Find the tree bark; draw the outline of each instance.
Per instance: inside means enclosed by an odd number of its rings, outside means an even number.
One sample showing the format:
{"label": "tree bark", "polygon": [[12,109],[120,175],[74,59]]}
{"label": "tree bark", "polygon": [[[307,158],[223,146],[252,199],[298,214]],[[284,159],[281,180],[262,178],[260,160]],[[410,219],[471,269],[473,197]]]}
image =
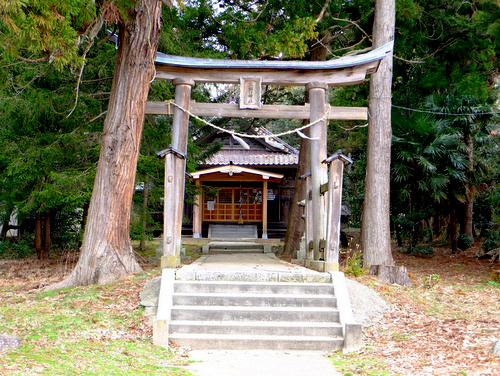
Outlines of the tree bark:
{"label": "tree bark", "polygon": [[450,212],[449,229],[450,242],[452,253],[454,254],[458,252],[458,240],[457,225],[457,221],[456,208],[454,203],[453,202],[453,206]]}
{"label": "tree bark", "polygon": [[43,249],[42,220],[42,214],[36,211],[35,216],[35,248],[39,259],[42,259]]}
{"label": "tree bark", "polygon": [[[288,219],[287,229],[285,237],[284,246],[282,254],[286,256],[293,257],[294,253],[299,247],[300,239],[303,235],[305,230],[305,222],[302,218],[303,209],[297,204],[306,197],[306,183],[305,179],[298,179],[310,170],[309,155],[309,140],[302,138],[301,143],[298,166],[296,175],[294,193]],[[309,134],[308,129],[305,133]]]}
{"label": "tree bark", "polygon": [[43,257],[44,259],[49,258],[51,245],[51,222],[52,212],[50,209],[49,211],[45,213],[44,224],[43,248]]}
{"label": "tree bark", "polygon": [[[464,226],[461,232],[466,235],[473,239],[473,208],[475,193],[475,186],[469,182],[465,184],[464,221]],[[469,133],[466,137],[467,151],[467,155],[469,163],[468,174],[469,180],[473,179],[474,158],[473,143],[472,137]]]}
{"label": "tree bark", "polygon": [[406,286],[412,286],[411,282],[408,275],[407,268],[403,266],[396,266],[376,265],[372,265],[370,268],[369,273],[378,276],[378,280],[387,283],[395,283],[399,285]]}
{"label": "tree bark", "polygon": [[[87,201],[83,206],[82,218],[80,226],[81,226],[81,232],[84,232],[86,227],[88,216],[89,207],[89,203]],[[82,245],[82,238],[83,237],[79,236],[78,248],[80,249]]]}
{"label": "tree bark", "polygon": [[[391,96],[392,74],[392,51],[386,58],[382,60],[377,72],[372,75],[370,81],[370,97],[369,104],[370,118],[368,131],[367,162],[365,186],[365,196],[363,207],[361,237],[361,246],[364,253],[364,266],[377,265],[393,265],[390,237],[390,214],[389,210],[390,196],[390,165],[392,132],[391,125]],[[375,15],[373,31],[373,48],[379,47],[394,40],[395,18],[395,0],[377,0],[375,6]]]}
{"label": "tree bark", "polygon": [[50,227],[51,215],[50,211],[45,213],[41,213],[39,212],[35,213],[35,247],[37,254],[38,259],[48,259],[50,254],[51,240],[51,229]]}
{"label": "tree bark", "polygon": [[130,216],[136,169],[144,120],[144,114],[150,82],[154,76],[154,62],[160,30],[161,2],[156,0],[143,0],[137,2],[134,8],[129,8],[127,18],[120,26],[116,64],[107,116],[104,124],[103,137],[92,197],[79,260],[75,268],[67,279],[50,287],[53,289],[80,285],[103,284],[124,277],[130,273],[139,272],[141,268],[134,255],[129,235]]}
{"label": "tree bark", "polygon": [[147,220],[148,210],[149,188],[149,180],[147,176],[145,177],[143,193],[142,210],[142,222],[141,237],[140,242],[139,249],[144,250],[146,249],[146,236]]}

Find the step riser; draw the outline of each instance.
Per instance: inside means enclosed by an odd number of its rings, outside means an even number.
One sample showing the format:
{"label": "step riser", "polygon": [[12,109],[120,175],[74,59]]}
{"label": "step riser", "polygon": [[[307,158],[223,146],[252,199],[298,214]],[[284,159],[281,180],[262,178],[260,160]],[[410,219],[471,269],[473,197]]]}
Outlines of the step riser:
{"label": "step riser", "polygon": [[252,244],[245,242],[233,242],[229,243],[225,242],[217,242],[213,243],[209,243],[210,249],[223,249],[227,250],[242,249],[253,249],[257,250],[265,248],[263,244],[253,243]]}
{"label": "step riser", "polygon": [[192,283],[186,282],[176,282],[174,289],[175,293],[251,293],[274,294],[308,295],[334,295],[334,290],[333,285],[328,283],[320,284],[311,284],[307,283],[299,284],[286,283],[280,284],[276,283],[262,284],[254,284],[250,283],[246,284],[234,283],[236,284],[216,283],[203,283],[196,282]]}
{"label": "step riser", "polygon": [[250,254],[259,253],[264,253],[264,249],[249,249],[251,250],[245,249],[236,249],[232,250],[222,249],[210,249],[209,252],[211,254],[243,254],[252,253]]}
{"label": "step riser", "polygon": [[212,334],[216,335],[220,334],[261,335],[290,336],[323,336],[342,337],[342,329],[340,326],[336,327],[305,327],[301,326],[291,327],[272,327],[252,326],[252,322],[245,326],[231,326],[229,325],[224,327],[207,325],[179,325],[172,323],[169,327],[170,331],[177,333],[191,333]]}
{"label": "step riser", "polygon": [[210,225],[209,230],[209,238],[216,239],[256,239],[258,236],[257,227],[254,225]]}
{"label": "step riser", "polygon": [[203,311],[179,309],[174,306],[171,315],[172,320],[185,320],[208,321],[255,321],[298,322],[302,321],[311,322],[339,322],[339,315],[338,311],[319,312],[275,311],[246,311],[244,310],[230,311],[220,309],[204,310]]}
{"label": "step riser", "polygon": [[332,297],[313,297],[309,298],[283,297],[268,297],[264,298],[260,297],[231,296],[227,297],[199,296],[178,296],[174,295],[174,305],[210,306],[247,306],[262,307],[327,307],[336,308],[336,299]]}
{"label": "step riser", "polygon": [[248,230],[247,229],[243,230],[237,229],[237,228],[233,230],[228,229],[224,230],[211,231],[211,234],[212,238],[220,236],[222,238],[228,237],[229,238],[250,238],[254,237],[255,233],[252,229]]}
{"label": "step riser", "polygon": [[323,351],[333,351],[341,349],[343,345],[343,341],[342,339],[330,341],[298,341],[254,340],[224,340],[186,339],[176,338],[175,334],[171,336],[171,340],[179,346],[188,347],[192,349],[207,349],[214,350],[218,349],[245,350],[256,350],[260,349],[273,350],[300,350]]}

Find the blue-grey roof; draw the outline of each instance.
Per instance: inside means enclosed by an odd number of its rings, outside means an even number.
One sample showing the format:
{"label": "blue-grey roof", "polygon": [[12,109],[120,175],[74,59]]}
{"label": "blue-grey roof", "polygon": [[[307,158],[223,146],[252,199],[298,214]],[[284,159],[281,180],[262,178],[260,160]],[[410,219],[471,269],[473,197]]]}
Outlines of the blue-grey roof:
{"label": "blue-grey roof", "polygon": [[385,45],[366,53],[352,56],[343,57],[326,61],[310,61],[252,60],[210,59],[198,58],[169,55],[158,52],[155,61],[156,64],[180,67],[208,69],[268,69],[291,70],[324,70],[345,68],[365,64],[383,59],[393,48],[393,41]]}

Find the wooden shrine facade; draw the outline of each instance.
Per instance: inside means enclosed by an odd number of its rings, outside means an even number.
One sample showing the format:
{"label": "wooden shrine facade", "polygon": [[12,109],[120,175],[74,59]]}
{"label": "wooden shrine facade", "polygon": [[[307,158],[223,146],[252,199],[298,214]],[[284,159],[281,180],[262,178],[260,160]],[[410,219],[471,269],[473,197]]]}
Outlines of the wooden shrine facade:
{"label": "wooden shrine facade", "polygon": [[237,223],[241,224],[256,223],[262,224],[262,237],[267,239],[268,212],[269,192],[273,195],[274,190],[270,189],[269,183],[279,184],[283,178],[282,174],[268,172],[235,165],[227,165],[198,171],[192,174],[195,184],[199,187],[203,184],[202,194],[196,196],[193,217],[193,237],[201,237],[203,223]]}
{"label": "wooden shrine facade", "polygon": [[209,233],[209,226],[213,224],[256,224],[259,237],[266,238],[270,236],[283,236],[285,231],[294,190],[299,151],[282,140],[263,127],[247,130],[251,136],[268,136],[265,138],[235,137],[218,129],[197,141],[206,144],[217,144],[222,148],[206,160],[199,162],[199,171],[192,174],[192,179],[198,187],[197,192],[202,193],[195,199],[196,205],[187,204],[184,215],[191,225],[193,238],[207,237]]}
{"label": "wooden shrine facade", "polygon": [[[376,71],[381,61],[392,49],[392,43],[366,53],[322,62],[280,61],[249,61],[202,59],[163,55],[158,53],[155,61],[156,79],[171,80],[175,87],[175,103],[147,102],[146,114],[173,114],[172,135],[172,147],[160,153],[166,160],[163,247],[162,267],[176,267],[180,261],[181,235],[185,181],[185,155],[187,151],[189,117],[193,116],[310,119],[309,135],[311,144],[309,156],[312,171],[307,183],[310,188],[307,200],[307,222],[310,251],[307,259],[317,262],[321,271],[338,270],[338,247],[340,232],[340,210],[341,190],[341,179],[337,179],[328,200],[333,203],[327,205],[321,188],[328,182],[327,146],[326,148],[327,132],[326,122],[330,119],[353,120],[367,120],[367,108],[358,109],[329,107],[326,102],[327,87],[359,84],[365,81],[366,75]],[[191,102],[191,90],[195,83],[220,83],[240,85],[240,105],[198,104]],[[302,106],[263,106],[260,99],[261,85],[282,86],[305,86],[308,93],[309,103]],[[232,215],[234,220],[234,190],[232,190]]]}

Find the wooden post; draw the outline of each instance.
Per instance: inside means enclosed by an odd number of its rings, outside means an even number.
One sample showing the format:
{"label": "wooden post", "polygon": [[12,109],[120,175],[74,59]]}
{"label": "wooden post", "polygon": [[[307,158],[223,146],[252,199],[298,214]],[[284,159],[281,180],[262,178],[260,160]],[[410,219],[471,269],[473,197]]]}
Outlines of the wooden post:
{"label": "wooden post", "polygon": [[165,157],[165,187],[163,237],[163,255],[161,259],[161,268],[174,268],[180,264],[180,248],[177,247],[179,234],[179,228],[182,224],[177,223],[175,218],[178,208],[178,190],[179,180],[184,180],[185,172],[185,156],[181,153],[172,148],[170,148],[158,154]]}
{"label": "wooden post", "polygon": [[193,238],[202,238],[202,218],[203,206],[201,189],[201,183],[199,180],[195,180],[195,184],[197,191],[197,193],[194,198],[193,215]]}
{"label": "wooden post", "polygon": [[268,190],[268,184],[267,180],[263,180],[263,193],[262,197],[263,203],[263,212],[262,233],[262,239],[266,239],[268,238],[267,229],[267,225],[268,217],[267,213],[268,207],[268,201],[267,203],[268,197],[268,193],[267,188]]}
{"label": "wooden post", "polygon": [[337,152],[324,162],[329,164],[328,200],[327,231],[327,245],[325,253],[325,271],[339,271],[340,232],[341,206],[342,198],[343,170],[344,164],[353,163],[349,158]]}
{"label": "wooden post", "polygon": [[306,225],[306,267],[312,266],[307,263],[314,259],[314,247],[312,248],[309,246],[314,243],[313,241],[313,230],[312,207],[312,203],[310,195],[311,191],[311,177],[310,175],[306,177],[306,195],[305,199],[306,207],[305,217]]}
{"label": "wooden post", "polygon": [[[182,228],[183,210],[185,187],[185,173],[186,169],[185,160],[185,155],[187,151],[188,133],[189,115],[181,109],[175,107],[172,128],[172,149],[176,157],[171,163],[169,171],[167,168],[167,160],[166,167],[164,221],[164,257],[162,258],[161,267],[174,268],[180,264],[180,252],[182,244],[181,234]],[[195,85],[193,81],[178,79],[173,80],[175,87],[175,103],[184,109],[189,110],[191,88]],[[167,196],[167,184],[169,187],[169,196]],[[171,178],[173,181],[166,181]]]}
{"label": "wooden post", "polygon": [[[189,121],[189,114],[175,106],[174,111],[172,129],[172,147],[185,155],[187,151],[188,123]],[[191,101],[190,100],[191,89],[194,85],[194,82],[190,80],[176,79],[172,82],[175,86],[175,103],[184,109],[189,110]]]}
{"label": "wooden post", "polygon": [[[326,129],[326,121],[321,121],[310,127],[310,137],[315,140],[311,140],[310,154],[311,168],[312,213],[313,231],[314,256],[314,260],[319,260],[320,256],[320,240],[324,238],[323,227],[323,222],[325,214],[320,195],[320,188],[321,184],[325,183],[327,178],[326,167],[322,162],[326,157],[326,140],[327,136]],[[324,117],[326,112],[325,100],[326,96],[327,85],[322,82],[312,82],[305,87],[309,95],[310,111],[310,123],[314,122]]]}

